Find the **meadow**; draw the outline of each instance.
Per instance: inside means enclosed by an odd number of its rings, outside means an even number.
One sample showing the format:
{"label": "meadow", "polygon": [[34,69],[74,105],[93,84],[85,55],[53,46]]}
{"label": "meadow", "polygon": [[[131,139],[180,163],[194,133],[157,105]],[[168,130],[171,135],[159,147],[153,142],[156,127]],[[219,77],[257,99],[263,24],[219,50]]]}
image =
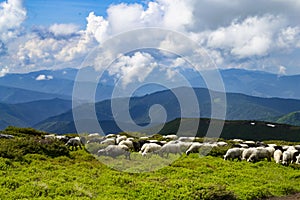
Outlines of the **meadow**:
{"label": "meadow", "polygon": [[[39,133],[31,132],[30,136],[20,133],[13,139],[0,139],[0,199],[124,199],[187,199],[224,200],[239,199],[243,200],[250,199],[263,199],[273,196],[283,196],[300,192],[300,169],[298,165],[283,166],[272,162],[262,161],[255,163],[250,163],[238,161],[224,161],[221,156],[226,149],[215,149],[207,156],[202,157],[197,154],[183,155],[167,166],[151,172],[137,173],[131,173],[115,170],[100,162],[85,149],[74,151],[67,150],[64,145],[56,144],[47,148],[38,147],[34,149],[24,141],[34,142],[34,138],[40,137]],[[4,144],[15,142],[15,147],[8,150],[3,148]],[[159,156],[154,156],[148,159],[159,160]],[[53,151],[53,147],[59,148],[58,152]]]}

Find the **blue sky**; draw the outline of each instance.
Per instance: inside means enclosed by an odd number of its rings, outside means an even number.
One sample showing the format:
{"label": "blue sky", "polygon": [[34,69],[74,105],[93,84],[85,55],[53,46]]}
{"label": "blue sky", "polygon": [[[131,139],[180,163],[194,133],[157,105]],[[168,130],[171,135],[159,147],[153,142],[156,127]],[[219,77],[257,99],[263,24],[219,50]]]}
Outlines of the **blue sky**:
{"label": "blue sky", "polygon": [[126,3],[130,3],[141,2],[136,0],[123,0],[125,1],[117,0],[114,1],[110,0],[25,0],[24,5],[27,9],[28,14],[27,19],[24,24],[28,26],[39,25],[43,25],[48,26],[55,23],[73,23],[78,24],[83,28],[86,24],[86,18],[90,12],[94,12],[98,15],[106,16],[106,11],[108,7],[112,4]]}
{"label": "blue sky", "polygon": [[[300,74],[300,17],[300,1],[288,0],[246,0],[236,1],[220,0],[216,1],[208,0],[149,0],[141,1],[125,0],[111,1],[89,0],[23,0],[0,0],[0,76],[13,72],[26,72],[44,69],[55,69],[69,67],[79,68],[92,49],[100,45],[122,33],[137,29],[154,27],[177,32],[184,35],[197,43],[200,49],[191,49],[185,44],[170,37],[160,38],[153,34],[154,42],[158,48],[168,49],[179,55],[186,54],[188,59],[195,59],[195,53],[204,50],[218,68],[224,69],[229,68],[240,68],[265,71],[275,73],[279,75],[294,74]],[[117,64],[110,73],[124,74],[133,73],[128,77],[135,77],[142,71],[150,73],[156,66],[155,56],[143,52],[126,56],[122,59],[123,65]],[[171,78],[178,67],[184,68],[185,64],[180,59],[170,58],[170,66],[166,69],[167,76]],[[127,34],[126,43],[127,47],[134,46],[139,36],[132,34]],[[125,43],[117,46],[105,55],[103,60],[108,59],[107,55],[113,55],[125,46]],[[211,67],[204,65],[201,60],[196,61],[199,69]]]}

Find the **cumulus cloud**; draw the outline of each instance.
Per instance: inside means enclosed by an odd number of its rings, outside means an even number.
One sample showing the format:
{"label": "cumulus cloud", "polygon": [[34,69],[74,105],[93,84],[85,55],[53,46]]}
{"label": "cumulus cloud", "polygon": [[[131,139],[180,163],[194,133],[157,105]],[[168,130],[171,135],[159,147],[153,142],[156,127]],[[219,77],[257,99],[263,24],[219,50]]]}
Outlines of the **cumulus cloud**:
{"label": "cumulus cloud", "polygon": [[79,29],[77,25],[73,24],[54,24],[49,27],[49,31],[55,35],[56,36],[67,36],[71,35],[75,33],[77,33],[78,29]]}
{"label": "cumulus cloud", "polygon": [[[97,15],[92,11],[86,18],[86,27],[80,31],[76,24],[62,24],[56,23],[46,28],[42,38],[39,34],[30,31],[21,35],[17,35],[22,31],[22,23],[26,17],[26,12],[20,0],[9,0],[0,4],[0,39],[3,43],[3,49],[0,42],[0,56],[4,57],[4,52],[10,66],[18,68],[20,66],[29,70],[44,68],[51,68],[58,65],[63,66],[71,62],[73,67],[79,67],[84,59],[91,51],[95,47],[112,37],[124,32],[143,27],[159,27],[183,33],[198,43],[201,47],[198,51],[205,50],[212,60],[220,67],[248,67],[250,59],[256,59],[255,67],[263,70],[263,59],[269,59],[277,60],[271,57],[283,54],[287,57],[300,48],[300,26],[298,20],[300,16],[300,2],[289,0],[244,0],[238,1],[216,0],[158,0],[148,1],[144,4],[136,3],[122,3],[109,6],[106,16]],[[147,63],[147,59],[142,60],[151,54],[141,53],[123,58],[122,63],[128,66],[122,68],[121,64],[117,65],[120,69],[116,70],[120,75],[129,74],[127,82],[131,79],[139,81],[144,78],[139,78],[132,72],[141,70],[131,60],[139,61],[140,59]],[[166,37],[152,43],[159,44],[161,48],[174,49],[175,52],[189,55],[192,60],[201,63],[194,54],[196,49],[191,50],[189,46],[171,37]],[[125,40],[123,45],[131,45],[132,41],[138,41],[138,36],[132,35]],[[282,59],[278,59],[273,68],[274,73],[278,71],[278,66],[290,67],[284,64]],[[148,63],[139,67],[145,72],[152,71],[153,66]],[[116,55],[112,52],[106,52],[102,60]],[[6,42],[13,37],[20,37],[13,42]],[[9,65],[2,59],[0,63],[3,66]],[[121,45],[114,47],[121,49]],[[199,69],[204,67],[198,64]],[[170,77],[173,72],[169,70]],[[174,62],[173,64],[181,65]]]}
{"label": "cumulus cloud", "polygon": [[9,68],[7,67],[5,67],[1,69],[0,72],[0,77],[2,77],[6,75],[8,72],[9,74]]}
{"label": "cumulus cloud", "polygon": [[279,17],[268,15],[260,18],[256,16],[254,17],[250,17],[241,22],[233,22],[230,26],[226,27],[222,27],[211,33],[208,38],[208,46],[214,48],[219,48],[223,50],[228,51],[232,54],[238,57],[242,58],[252,56],[262,56],[266,55],[269,51],[271,47],[273,38],[276,33],[276,30],[283,24],[283,20]]}
{"label": "cumulus cloud", "polygon": [[131,56],[121,56],[108,70],[110,75],[113,75],[117,77],[117,79],[121,80],[123,86],[125,86],[133,81],[143,82],[147,77],[158,65],[154,58],[151,55],[147,53],[140,52],[136,52]]}
{"label": "cumulus cloud", "polygon": [[22,5],[22,1],[20,0],[7,0],[9,1],[1,2],[0,5],[0,40],[6,41],[8,39],[16,37],[19,31],[19,29],[18,29],[26,18],[26,11],[24,7]]}
{"label": "cumulus cloud", "polygon": [[46,80],[51,80],[54,78],[52,77],[54,76],[41,74],[37,76],[35,80],[39,81]]}

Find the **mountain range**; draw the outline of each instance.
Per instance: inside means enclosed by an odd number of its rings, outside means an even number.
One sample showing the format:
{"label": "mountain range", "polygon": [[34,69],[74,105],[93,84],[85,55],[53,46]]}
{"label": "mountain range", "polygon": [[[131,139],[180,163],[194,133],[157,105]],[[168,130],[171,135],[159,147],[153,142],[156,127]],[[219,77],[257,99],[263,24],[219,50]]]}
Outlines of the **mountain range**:
{"label": "mountain range", "polygon": [[[71,68],[58,70],[45,70],[21,74],[7,74],[0,78],[0,130],[9,125],[19,126],[23,127],[28,126],[51,132],[61,133],[76,132],[72,110],[72,98],[73,88],[78,70]],[[279,123],[285,123],[295,125],[300,125],[300,120],[299,114],[300,108],[300,91],[297,86],[300,81],[300,75],[288,76],[280,76],[266,72],[237,69],[219,70],[223,79],[227,97],[226,120],[262,120]],[[178,99],[177,100],[172,91],[160,86],[154,85],[148,85],[138,89],[130,99],[130,103],[129,108],[131,116],[135,123],[144,126],[150,124],[149,109],[152,105],[158,104],[163,106],[166,110],[166,121],[168,122],[180,118],[189,117],[187,118],[199,117],[192,107],[189,111],[188,116],[182,115]],[[110,99],[114,88],[114,81],[108,74],[104,74],[107,83],[97,83],[97,88],[95,98],[97,102],[95,106],[98,120],[103,128],[105,133],[122,131],[117,124],[130,128],[130,123],[125,120],[116,122],[112,113],[111,106],[112,101],[121,103],[128,101],[128,97],[123,97],[112,100]],[[218,94],[218,91],[210,91],[205,88],[205,83],[199,74],[195,74],[192,70],[188,70],[182,72],[193,87],[200,105],[201,118],[209,118],[211,115],[211,102],[209,92]],[[93,68],[85,68],[91,75],[81,82],[87,87],[95,83]],[[184,95],[188,88],[182,87],[171,89]],[[89,117],[82,117],[88,131],[92,132],[94,130],[89,130]],[[119,106],[118,111],[120,114],[126,112],[126,107]],[[84,104],[77,109],[90,109],[90,104]],[[158,119],[152,124],[159,124],[163,121]]]}

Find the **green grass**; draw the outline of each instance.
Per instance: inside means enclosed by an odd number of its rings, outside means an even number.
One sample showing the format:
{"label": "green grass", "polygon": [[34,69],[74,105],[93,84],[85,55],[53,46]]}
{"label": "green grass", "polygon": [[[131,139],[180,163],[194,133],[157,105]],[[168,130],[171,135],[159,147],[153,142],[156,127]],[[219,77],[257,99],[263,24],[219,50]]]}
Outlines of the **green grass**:
{"label": "green grass", "polygon": [[201,158],[196,154],[192,154],[188,157],[184,155],[170,165],[159,170],[151,172],[141,173],[129,173],[117,171],[109,168],[97,160],[88,153],[83,150],[71,152],[69,157],[63,156],[52,158],[45,155],[35,154],[30,154],[23,156],[23,161],[15,161],[5,158],[0,158],[0,195],[1,199],[115,199],[258,199],[270,196],[281,196],[300,191],[299,179],[300,177],[300,172],[297,166],[293,167],[286,167],[278,165],[273,162],[262,161],[254,164],[252,163],[233,161],[225,161],[218,157],[207,156]]}
{"label": "green grass", "polygon": [[[229,147],[213,148],[207,156],[200,156],[206,152],[205,148],[200,154],[180,155],[171,155],[166,159],[154,154],[150,157],[143,157],[137,153],[132,153],[130,162],[123,156],[113,159],[109,157],[94,157],[84,149],[76,151],[69,151],[62,142],[54,140],[49,143],[44,141],[41,136],[45,133],[37,132],[33,129],[20,129],[11,127],[3,132],[15,135],[14,139],[0,139],[0,199],[101,199],[185,199],[224,200],[241,199],[239,200],[262,199],[273,196],[282,196],[294,193],[300,192],[300,165],[291,165],[287,167],[272,162],[262,161],[255,163],[237,161],[225,161],[221,158]],[[292,142],[278,141],[268,141],[269,143],[286,144],[297,144]],[[89,145],[89,150],[95,152],[100,145]],[[161,139],[160,135],[154,135],[155,139]]]}

